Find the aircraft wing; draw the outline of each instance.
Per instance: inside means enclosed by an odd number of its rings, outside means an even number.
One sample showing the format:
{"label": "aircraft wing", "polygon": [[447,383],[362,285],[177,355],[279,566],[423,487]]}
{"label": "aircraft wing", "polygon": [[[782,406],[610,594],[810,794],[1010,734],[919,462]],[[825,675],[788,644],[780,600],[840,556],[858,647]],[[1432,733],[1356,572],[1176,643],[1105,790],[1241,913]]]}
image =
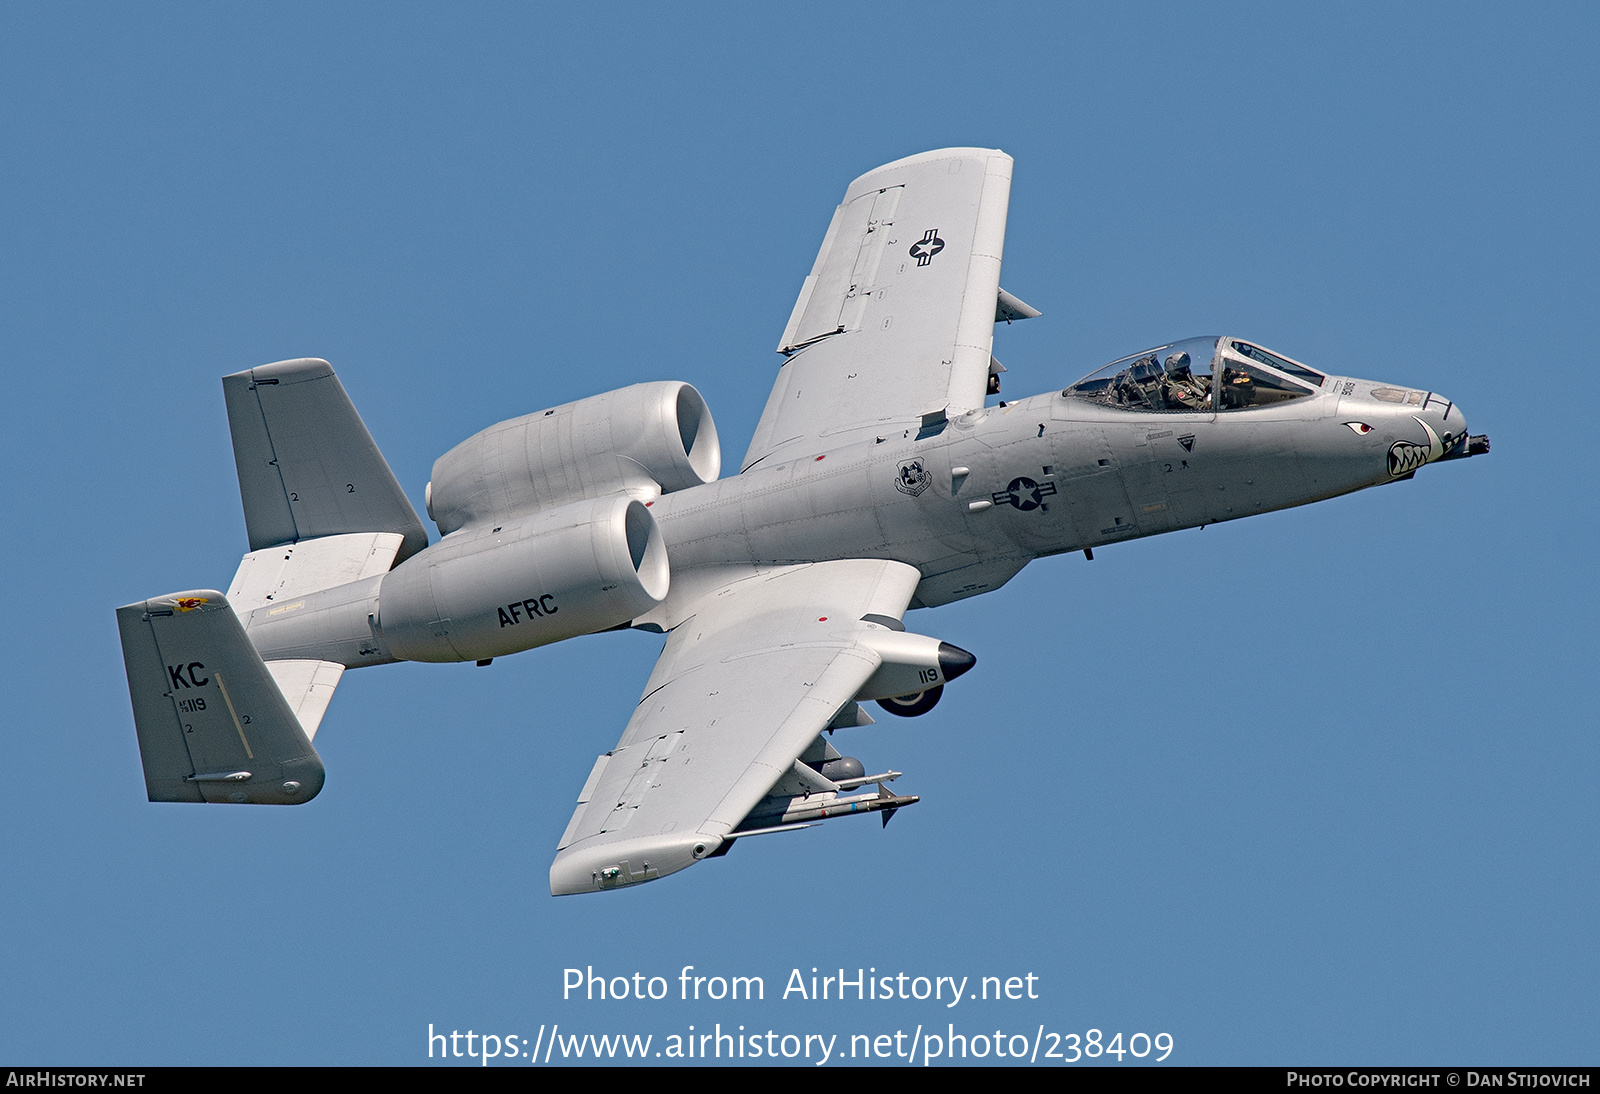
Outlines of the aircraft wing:
{"label": "aircraft wing", "polygon": [[910,565],[885,560],[844,560],[753,571],[730,571],[730,580],[700,597],[691,615],[671,632],[640,701],[616,747],[596,760],[550,870],[552,894],[562,895],[616,887],[665,876],[713,854],[771,793],[837,795],[839,787],[796,762],[849,706],[884,662],[871,643],[877,636],[930,643],[935,640],[900,634],[862,617],[899,622],[921,575]]}
{"label": "aircraft wing", "polygon": [[742,466],[806,455],[876,432],[936,425],[940,417],[983,406],[989,382],[993,328],[997,318],[1026,318],[1039,313],[1008,296],[1002,302],[999,281],[1013,159],[997,149],[956,148],[923,153],[885,165],[854,180],[838,207],[778,347],[786,357]]}

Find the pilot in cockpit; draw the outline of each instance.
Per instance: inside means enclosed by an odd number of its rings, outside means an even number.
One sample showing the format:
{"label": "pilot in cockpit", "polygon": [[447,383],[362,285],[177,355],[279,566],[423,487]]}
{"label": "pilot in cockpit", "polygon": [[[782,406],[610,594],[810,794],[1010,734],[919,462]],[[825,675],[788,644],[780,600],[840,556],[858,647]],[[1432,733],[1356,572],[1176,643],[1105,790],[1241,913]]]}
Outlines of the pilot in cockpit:
{"label": "pilot in cockpit", "polygon": [[1165,361],[1165,379],[1161,389],[1169,408],[1201,411],[1209,409],[1210,400],[1209,385],[1192,374],[1190,355],[1186,352],[1179,351],[1168,356]]}

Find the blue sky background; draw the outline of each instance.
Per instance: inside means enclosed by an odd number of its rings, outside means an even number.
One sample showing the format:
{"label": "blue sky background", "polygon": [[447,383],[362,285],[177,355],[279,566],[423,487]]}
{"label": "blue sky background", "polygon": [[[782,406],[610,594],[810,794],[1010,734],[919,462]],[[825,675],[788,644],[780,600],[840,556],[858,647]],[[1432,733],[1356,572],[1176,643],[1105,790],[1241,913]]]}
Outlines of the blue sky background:
{"label": "blue sky background", "polygon": [[[8,5],[0,10],[0,307],[7,626],[0,649],[9,709],[0,743],[0,1063],[426,1063],[426,1030],[686,1033],[688,1024],[848,1035],[928,1028],[1172,1033],[1182,1063],[1596,1063],[1599,1020],[1595,585],[1597,15],[1591,5],[821,5],[558,5]],[[1016,158],[1003,284],[1046,315],[996,332],[1010,396],[1062,387],[1110,359],[1178,336],[1237,332],[1324,369],[1444,391],[1494,443],[1493,455],[1316,506],[1035,563],[1002,591],[907,620],[981,659],[929,717],[861,729],[844,747],[924,799],[883,831],[870,819],[740,846],[728,857],[631,892],[553,900],[546,869],[589,766],[620,735],[661,639],[607,633],[476,667],[403,665],[347,675],[318,736],[327,789],[303,809],[211,809],[146,803],[113,608],[176,588],[226,587],[245,544],[219,376],[297,355],[330,359],[416,505],[436,456],[492,421],[647,379],[687,379],[707,397],[735,466],[777,371],[773,348],[844,185],[878,163],[947,144],[1002,147]],[[812,1004],[775,999],[793,967],[1041,977],[1034,1002]],[[684,965],[767,979],[765,1004],[562,1003],[563,967],[675,977]]]}

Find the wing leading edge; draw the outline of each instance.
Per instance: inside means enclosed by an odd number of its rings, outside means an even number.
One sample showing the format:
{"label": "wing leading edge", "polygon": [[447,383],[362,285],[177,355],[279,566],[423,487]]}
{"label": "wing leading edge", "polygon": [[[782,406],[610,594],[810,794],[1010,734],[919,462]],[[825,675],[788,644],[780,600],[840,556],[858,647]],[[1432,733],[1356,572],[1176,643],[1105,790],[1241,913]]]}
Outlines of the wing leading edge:
{"label": "wing leading edge", "polygon": [[803,792],[836,795],[840,787],[819,775],[799,772],[796,762],[874,677],[884,663],[876,631],[897,641],[933,639],[898,634],[863,616],[899,621],[921,576],[907,564],[877,560],[847,560],[786,567],[752,575],[746,570],[699,600],[693,615],[671,632],[640,702],[615,749],[596,760],[550,870],[551,891],[556,895],[595,891],[659,878],[715,854],[788,774],[798,774],[808,785]]}
{"label": "wing leading edge", "polygon": [[765,458],[805,455],[870,432],[922,422],[924,416],[981,408],[988,389],[995,319],[1027,316],[997,303],[1013,160],[998,149],[955,148],[923,153],[878,168],[853,181],[833,217],[810,275],[806,279],[778,349],[787,355],[741,468],[747,469]]}

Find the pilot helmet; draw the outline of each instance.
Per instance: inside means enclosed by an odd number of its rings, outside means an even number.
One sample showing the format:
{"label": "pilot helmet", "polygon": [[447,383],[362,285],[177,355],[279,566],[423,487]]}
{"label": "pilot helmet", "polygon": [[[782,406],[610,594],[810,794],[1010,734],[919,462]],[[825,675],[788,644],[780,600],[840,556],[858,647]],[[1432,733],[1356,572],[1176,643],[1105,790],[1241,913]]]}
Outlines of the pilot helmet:
{"label": "pilot helmet", "polygon": [[1165,361],[1165,371],[1169,376],[1176,377],[1189,373],[1191,362],[1189,354],[1181,350],[1168,356]]}

